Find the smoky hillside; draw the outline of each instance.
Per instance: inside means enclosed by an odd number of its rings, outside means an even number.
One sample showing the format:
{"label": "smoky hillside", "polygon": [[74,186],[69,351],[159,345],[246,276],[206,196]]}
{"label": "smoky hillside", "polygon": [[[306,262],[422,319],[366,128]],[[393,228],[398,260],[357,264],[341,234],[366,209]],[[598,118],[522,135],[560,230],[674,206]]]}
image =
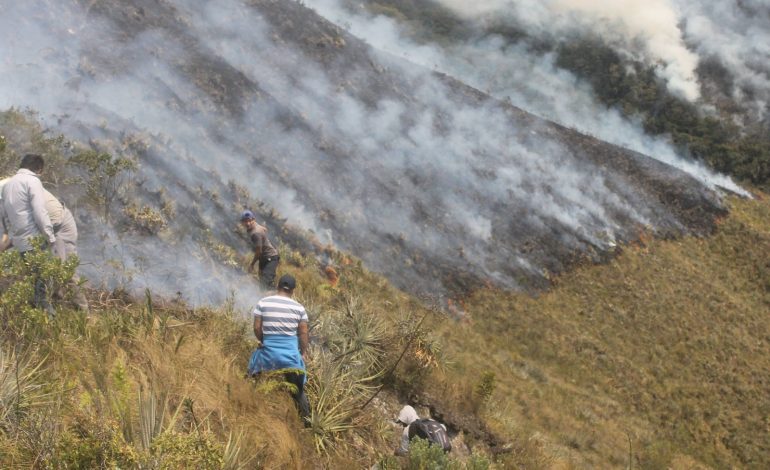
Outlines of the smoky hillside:
{"label": "smoky hillside", "polygon": [[[308,252],[329,245],[354,253],[366,265],[412,293],[457,296],[484,285],[529,290],[547,285],[550,276],[584,260],[601,261],[644,233],[666,237],[712,232],[716,217],[725,214],[718,188],[742,191],[729,180],[677,155],[663,144],[637,148],[621,140],[612,144],[539,117],[450,76],[371,45],[345,27],[294,1],[50,1],[4,2],[0,22],[0,106],[34,110],[52,135],[60,133],[94,151],[130,158],[138,163],[130,178],[131,189],[100,213],[83,204],[76,187],[49,174],[44,177],[76,211],[81,233],[82,271],[95,282],[153,288],[197,302],[220,302],[230,291],[254,291],[232,253],[246,250],[245,240],[237,230],[237,214],[245,208],[255,209],[267,224],[274,240]],[[122,222],[140,207],[158,210],[163,220],[157,231],[128,230]],[[204,255],[211,252],[229,253],[226,264]]]}
{"label": "smoky hillside", "polygon": [[611,143],[630,148],[691,172],[698,170],[678,156],[686,156],[743,181],[766,188],[770,185],[770,39],[770,7],[765,0],[651,0],[618,0],[610,3],[590,0],[485,0],[470,3],[458,0],[308,0],[304,2],[378,48],[448,74],[526,110]]}

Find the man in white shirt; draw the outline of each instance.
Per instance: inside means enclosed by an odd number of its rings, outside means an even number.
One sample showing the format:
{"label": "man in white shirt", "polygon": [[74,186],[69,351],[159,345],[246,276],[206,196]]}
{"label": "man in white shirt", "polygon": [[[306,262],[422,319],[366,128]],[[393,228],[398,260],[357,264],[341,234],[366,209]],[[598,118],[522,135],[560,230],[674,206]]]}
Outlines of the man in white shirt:
{"label": "man in white shirt", "polygon": [[0,234],[7,234],[13,246],[22,253],[32,250],[31,239],[42,234],[50,245],[54,244],[55,240],[53,225],[45,208],[45,191],[38,175],[43,171],[44,161],[40,155],[28,154],[23,157],[19,171],[3,185],[0,207]]}
{"label": "man in white shirt", "polygon": [[[23,157],[18,172],[6,181],[0,193],[0,237],[7,234],[11,243],[23,256],[33,249],[31,242],[34,237],[43,235],[48,244],[54,244],[56,240],[51,220],[45,208],[45,191],[38,175],[43,171],[44,161],[42,156],[35,154],[28,154]],[[35,282],[34,303],[36,307],[45,309],[49,315],[53,316],[55,312],[46,297],[44,281],[38,277]]]}

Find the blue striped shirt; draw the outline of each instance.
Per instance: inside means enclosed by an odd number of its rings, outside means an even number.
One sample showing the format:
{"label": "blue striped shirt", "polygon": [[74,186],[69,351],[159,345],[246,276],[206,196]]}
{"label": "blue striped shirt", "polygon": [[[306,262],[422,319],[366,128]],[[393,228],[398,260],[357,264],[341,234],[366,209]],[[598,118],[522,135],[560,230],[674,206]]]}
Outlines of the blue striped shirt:
{"label": "blue striped shirt", "polygon": [[252,312],[254,316],[262,317],[262,331],[264,335],[272,335],[297,336],[298,327],[300,322],[308,322],[308,316],[303,306],[299,303],[287,297],[275,295],[262,298]]}

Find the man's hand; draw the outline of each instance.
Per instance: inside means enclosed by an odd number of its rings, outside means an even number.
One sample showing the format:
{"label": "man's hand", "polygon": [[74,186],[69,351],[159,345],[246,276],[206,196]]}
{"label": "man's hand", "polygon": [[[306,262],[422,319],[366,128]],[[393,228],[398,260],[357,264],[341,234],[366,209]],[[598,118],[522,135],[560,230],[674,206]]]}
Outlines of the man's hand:
{"label": "man's hand", "polygon": [[4,234],[0,240],[0,253],[5,251],[11,247],[12,243],[10,239],[7,235]]}
{"label": "man's hand", "polygon": [[259,259],[259,254],[255,252],[250,263],[248,270],[249,273],[253,273],[254,269],[254,267]]}

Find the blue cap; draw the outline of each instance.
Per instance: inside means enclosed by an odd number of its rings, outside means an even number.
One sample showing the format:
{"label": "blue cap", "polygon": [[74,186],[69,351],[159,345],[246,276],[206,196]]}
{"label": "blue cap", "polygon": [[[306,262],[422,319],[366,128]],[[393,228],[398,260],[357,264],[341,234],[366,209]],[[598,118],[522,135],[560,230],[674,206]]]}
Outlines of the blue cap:
{"label": "blue cap", "polygon": [[242,212],[240,219],[242,222],[248,220],[254,220],[255,218],[254,213],[248,210],[246,210]]}

